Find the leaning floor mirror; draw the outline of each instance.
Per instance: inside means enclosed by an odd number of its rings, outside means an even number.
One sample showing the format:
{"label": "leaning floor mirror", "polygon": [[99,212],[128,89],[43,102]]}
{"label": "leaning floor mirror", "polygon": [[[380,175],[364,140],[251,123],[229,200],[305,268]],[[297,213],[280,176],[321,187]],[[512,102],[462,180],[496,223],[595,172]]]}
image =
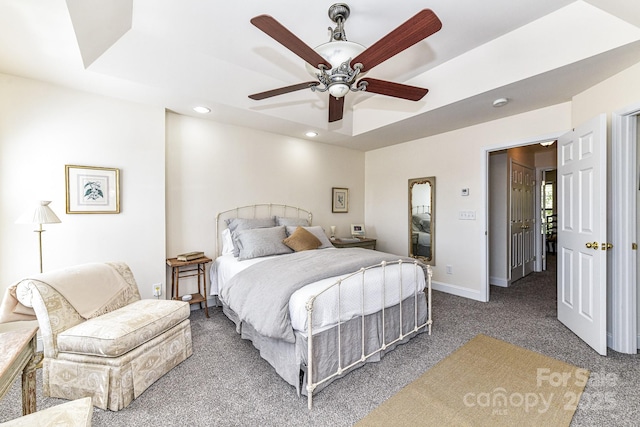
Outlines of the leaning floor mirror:
{"label": "leaning floor mirror", "polygon": [[430,265],[435,265],[435,177],[424,177],[422,178],[409,179],[408,183],[409,219],[409,256],[416,258]]}

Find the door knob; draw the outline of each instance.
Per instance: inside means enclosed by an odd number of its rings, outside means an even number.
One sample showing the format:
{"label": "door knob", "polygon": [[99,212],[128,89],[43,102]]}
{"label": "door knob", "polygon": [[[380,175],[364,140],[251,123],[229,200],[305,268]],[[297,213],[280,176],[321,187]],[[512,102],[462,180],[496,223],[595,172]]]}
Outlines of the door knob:
{"label": "door knob", "polygon": [[590,249],[598,250],[598,242],[587,242],[585,246]]}

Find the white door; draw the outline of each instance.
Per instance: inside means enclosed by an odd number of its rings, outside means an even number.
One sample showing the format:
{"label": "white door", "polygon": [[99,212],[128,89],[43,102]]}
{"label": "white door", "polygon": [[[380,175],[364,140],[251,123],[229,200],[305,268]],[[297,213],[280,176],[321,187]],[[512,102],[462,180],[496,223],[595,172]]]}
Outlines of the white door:
{"label": "white door", "polygon": [[534,198],[535,192],[535,179],[534,170],[512,161],[510,169],[510,250],[510,282],[513,282],[533,272],[535,259],[535,202]]}
{"label": "white door", "polygon": [[524,179],[522,216],[524,228],[523,239],[523,259],[524,277],[534,271],[535,255],[535,236],[536,238],[535,227],[536,216],[535,201],[536,192],[535,185],[535,173],[534,169],[524,167]]}
{"label": "white door", "polygon": [[558,150],[558,252],[557,289],[558,319],[583,340],[601,354],[605,356],[607,351],[606,330],[606,237],[606,115],[600,115],[559,139]]}

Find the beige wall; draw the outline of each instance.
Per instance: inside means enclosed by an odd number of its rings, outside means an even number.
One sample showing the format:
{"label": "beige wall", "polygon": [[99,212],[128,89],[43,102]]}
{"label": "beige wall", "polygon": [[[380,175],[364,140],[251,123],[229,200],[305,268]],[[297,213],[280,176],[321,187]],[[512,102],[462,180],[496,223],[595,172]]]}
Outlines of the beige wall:
{"label": "beige wall", "polygon": [[[182,251],[201,249],[212,255],[215,213],[240,204],[259,202],[282,202],[304,206],[314,211],[316,225],[338,225],[338,235],[347,235],[349,223],[364,221],[368,235],[379,238],[379,249],[400,254],[407,254],[407,181],[411,178],[436,175],[436,287],[481,300],[480,291],[487,277],[486,250],[487,151],[552,137],[603,111],[608,113],[640,101],[640,63],[576,96],[573,101],[366,153],[172,114],[159,108],[139,105],[16,77],[0,75],[0,233],[0,291],[16,280],[37,271],[37,239],[30,226],[13,223],[33,200],[48,199],[63,222],[44,227],[44,270],[84,262],[117,259],[131,263],[144,296],[151,296],[151,283],[167,281],[164,258]],[[65,215],[64,163],[121,168],[122,210],[121,215]],[[350,213],[331,214],[330,191],[333,186],[350,188]],[[459,210],[476,210],[476,221],[458,221]],[[461,188],[470,188],[470,196],[461,197]],[[453,274],[444,274],[446,264],[452,266]]]}
{"label": "beige wall", "polygon": [[[372,151],[366,153],[366,175],[365,209],[367,226],[374,229],[379,239],[379,249],[400,254],[407,254],[408,241],[407,220],[407,181],[411,178],[432,175],[436,177],[436,265],[434,269],[434,282],[436,288],[468,297],[482,300],[481,285],[487,281],[486,249],[487,231],[485,208],[487,198],[488,150],[542,140],[551,134],[564,132],[571,127],[571,103],[566,103],[394,146]],[[458,213],[463,210],[476,212],[476,221],[458,220]],[[461,188],[470,188],[470,196],[461,196]],[[445,274],[446,265],[452,266],[452,274]]]}
{"label": "beige wall", "polygon": [[[39,262],[37,236],[32,225],[15,224],[16,219],[36,200],[52,200],[51,207],[62,222],[43,226],[43,255],[45,271],[81,263],[103,261],[126,261],[132,269],[143,297],[151,297],[151,283],[163,282],[165,275],[165,246],[164,143],[165,117],[163,109],[130,103],[77,91],[27,79],[0,74],[0,293],[13,282],[39,272]],[[65,164],[111,167],[121,169],[121,214],[65,214]]]}
{"label": "beige wall", "polygon": [[[570,102],[394,146],[367,152],[365,169],[366,183],[365,201],[366,221],[375,229],[380,242],[379,249],[402,254],[407,254],[407,224],[405,208],[407,204],[407,180],[414,177],[435,175],[437,179],[436,200],[436,266],[434,270],[434,282],[436,288],[472,298],[483,299],[480,291],[486,285],[487,277],[485,233],[486,177],[486,150],[521,145],[525,141],[541,140],[556,136],[601,113],[609,113],[640,102],[640,63],[576,96]],[[457,219],[460,210],[476,210],[477,221],[461,221]],[[460,197],[460,188],[470,188],[470,197]],[[446,265],[452,265],[453,275],[445,274]],[[541,163],[553,163],[548,159],[542,159]]]}
{"label": "beige wall", "polygon": [[573,98],[572,107],[572,126],[576,127],[599,114],[606,113],[611,117],[611,113],[628,106],[636,104],[640,101],[640,63],[633,66],[579,94]]}
{"label": "beige wall", "polygon": [[[350,224],[364,222],[364,152],[256,131],[195,118],[167,113],[167,252],[169,256],[188,251],[201,250],[213,258],[215,250],[215,218],[217,213],[235,207],[258,203],[281,203],[309,209],[313,214],[313,223],[324,227],[327,234],[331,225],[337,225],[337,236],[350,235]],[[331,213],[331,187],[344,187],[349,189],[349,213]],[[195,284],[185,282],[192,290]]]}

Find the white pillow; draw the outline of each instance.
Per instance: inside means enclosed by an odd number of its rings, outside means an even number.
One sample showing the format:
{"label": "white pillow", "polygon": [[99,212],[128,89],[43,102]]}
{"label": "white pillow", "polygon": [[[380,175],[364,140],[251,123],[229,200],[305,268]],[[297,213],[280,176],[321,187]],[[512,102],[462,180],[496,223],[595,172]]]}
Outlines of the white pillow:
{"label": "white pillow", "polygon": [[234,252],[234,247],[231,232],[228,228],[227,228],[223,230],[222,235],[222,250],[221,254],[224,255],[233,254]]}

